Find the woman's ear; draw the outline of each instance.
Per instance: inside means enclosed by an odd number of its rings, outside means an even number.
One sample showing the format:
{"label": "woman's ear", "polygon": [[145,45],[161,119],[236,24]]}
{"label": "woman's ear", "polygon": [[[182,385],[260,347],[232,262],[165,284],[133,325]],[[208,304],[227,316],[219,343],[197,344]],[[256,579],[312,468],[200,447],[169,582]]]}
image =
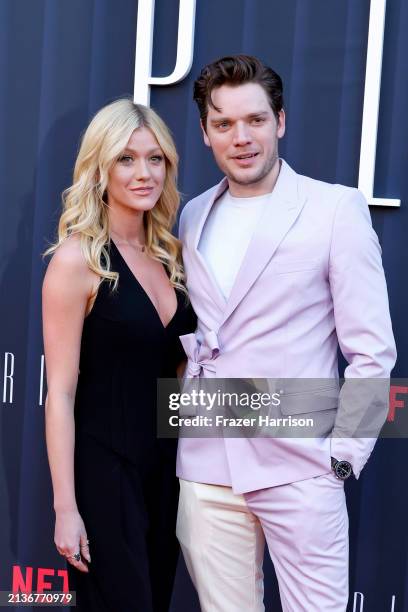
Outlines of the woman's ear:
{"label": "woman's ear", "polygon": [[[95,179],[94,177],[95,186],[100,193],[101,174],[99,168],[95,171]],[[108,202],[108,192],[106,187],[103,193],[102,198],[103,202],[107,204]]]}

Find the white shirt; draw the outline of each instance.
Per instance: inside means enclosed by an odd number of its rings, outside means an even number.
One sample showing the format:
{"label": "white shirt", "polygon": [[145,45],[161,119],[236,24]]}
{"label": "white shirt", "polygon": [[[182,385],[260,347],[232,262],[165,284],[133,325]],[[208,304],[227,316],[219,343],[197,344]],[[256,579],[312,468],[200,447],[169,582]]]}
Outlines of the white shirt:
{"label": "white shirt", "polygon": [[229,297],[233,285],[256,227],[270,194],[244,198],[233,197],[227,189],[214,204],[205,223],[198,247],[225,299]]}

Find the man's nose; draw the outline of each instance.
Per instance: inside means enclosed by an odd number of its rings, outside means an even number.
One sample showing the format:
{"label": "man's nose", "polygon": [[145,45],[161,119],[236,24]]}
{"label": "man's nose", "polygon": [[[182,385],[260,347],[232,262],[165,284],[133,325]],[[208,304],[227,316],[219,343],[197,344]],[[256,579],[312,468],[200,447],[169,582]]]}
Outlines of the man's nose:
{"label": "man's nose", "polygon": [[243,122],[237,122],[234,128],[233,143],[237,146],[242,146],[247,144],[252,141],[250,131],[247,125]]}

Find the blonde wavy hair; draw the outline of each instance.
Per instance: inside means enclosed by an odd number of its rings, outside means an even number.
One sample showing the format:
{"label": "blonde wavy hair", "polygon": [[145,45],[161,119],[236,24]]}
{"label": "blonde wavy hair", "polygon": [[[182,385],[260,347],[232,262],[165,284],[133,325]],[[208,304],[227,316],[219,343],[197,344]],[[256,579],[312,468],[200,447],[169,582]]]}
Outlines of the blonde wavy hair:
{"label": "blonde wavy hair", "polygon": [[58,238],[43,255],[52,254],[68,237],[75,234],[79,235],[82,252],[90,269],[100,276],[100,282],[106,279],[113,283],[113,288],[117,287],[119,273],[112,270],[107,246],[110,242],[108,208],[105,196],[110,169],[123,152],[134,130],[144,126],[151,130],[164,154],[166,165],[166,175],[163,190],[157,203],[151,210],[145,211],[144,218],[146,237],[146,251],[148,255],[164,264],[168,272],[171,284],[185,293],[184,276],[181,260],[181,243],[171,233],[176,218],[180,200],[177,184],[178,155],[170,131],[162,120],[152,109],[142,105],[133,103],[132,99],[122,98],[104,107],[94,116],[84,134],[74,168],[73,184],[62,193],[63,211],[58,224]]}

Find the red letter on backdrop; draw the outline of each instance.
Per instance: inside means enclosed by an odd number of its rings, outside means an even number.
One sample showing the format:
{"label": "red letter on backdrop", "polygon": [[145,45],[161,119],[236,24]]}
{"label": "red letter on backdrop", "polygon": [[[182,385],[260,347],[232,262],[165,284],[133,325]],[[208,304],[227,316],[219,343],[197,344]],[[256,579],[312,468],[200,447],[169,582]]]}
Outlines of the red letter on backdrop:
{"label": "red letter on backdrop", "polygon": [[52,584],[51,582],[47,582],[43,579],[47,576],[52,576],[56,575],[54,569],[39,568],[38,570],[37,587],[37,592],[39,593],[43,593],[45,588],[45,590],[52,590]]}
{"label": "red letter on backdrop", "polygon": [[395,386],[391,385],[390,390],[390,403],[389,412],[387,417],[387,421],[392,422],[395,420],[395,412],[396,408],[404,408],[405,406],[404,400],[397,399],[396,397],[398,393],[404,394],[408,394],[408,387],[402,386]]}
{"label": "red letter on backdrop", "polygon": [[20,566],[13,566],[12,587],[12,592],[15,593],[19,592],[28,593],[32,593],[33,571],[33,567],[26,567],[26,579],[24,580],[21,570]]}
{"label": "red letter on backdrop", "polygon": [[66,569],[62,570],[58,570],[58,576],[63,578],[63,586],[62,591],[65,593],[69,592],[68,575],[68,573]]}

